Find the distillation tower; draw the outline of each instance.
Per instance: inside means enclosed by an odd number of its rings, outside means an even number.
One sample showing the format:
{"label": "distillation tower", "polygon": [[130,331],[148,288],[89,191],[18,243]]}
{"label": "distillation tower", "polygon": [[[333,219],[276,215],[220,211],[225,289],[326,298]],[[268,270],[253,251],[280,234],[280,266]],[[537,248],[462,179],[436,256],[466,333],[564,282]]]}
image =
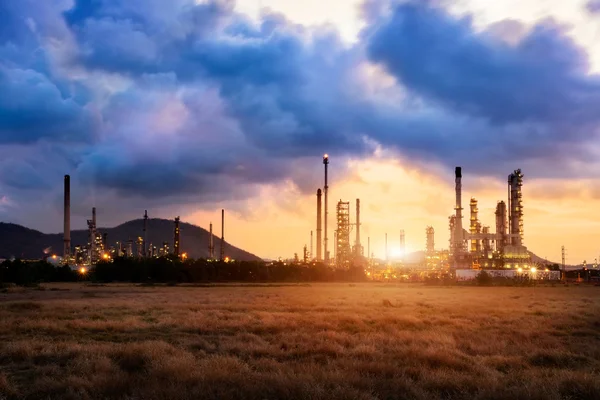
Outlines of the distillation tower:
{"label": "distillation tower", "polygon": [[347,267],[350,265],[351,259],[350,230],[350,202],[344,202],[340,200],[337,205],[336,215],[337,217],[336,244],[336,264],[338,268]]}
{"label": "distillation tower", "polygon": [[[508,178],[508,206],[503,200],[497,203],[495,213],[495,234],[489,226],[482,226],[479,217],[478,203],[475,198],[471,198],[470,205],[470,223],[468,232],[462,228],[461,185],[461,167],[456,167],[456,199],[455,214],[449,218],[450,238],[450,246],[455,268],[461,268],[502,266],[510,268],[525,266],[530,263],[530,255],[523,243],[523,208],[522,197],[523,175],[520,169],[514,171]],[[468,247],[464,246],[468,243]]]}
{"label": "distillation tower", "polygon": [[434,240],[435,232],[433,227],[431,226],[427,226],[426,231],[426,253],[427,255],[431,255],[435,254],[435,244]]}

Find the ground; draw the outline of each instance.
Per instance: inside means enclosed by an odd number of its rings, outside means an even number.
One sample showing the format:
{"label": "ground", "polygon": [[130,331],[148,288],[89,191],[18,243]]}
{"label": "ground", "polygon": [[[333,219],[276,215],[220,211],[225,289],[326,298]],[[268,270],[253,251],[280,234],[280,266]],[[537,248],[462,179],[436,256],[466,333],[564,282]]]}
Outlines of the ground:
{"label": "ground", "polygon": [[248,286],[181,287],[120,285],[102,286],[47,284],[43,290],[13,288],[0,294],[0,398],[57,399],[385,399],[587,399],[600,398],[600,287],[434,287],[406,284],[332,284]]}

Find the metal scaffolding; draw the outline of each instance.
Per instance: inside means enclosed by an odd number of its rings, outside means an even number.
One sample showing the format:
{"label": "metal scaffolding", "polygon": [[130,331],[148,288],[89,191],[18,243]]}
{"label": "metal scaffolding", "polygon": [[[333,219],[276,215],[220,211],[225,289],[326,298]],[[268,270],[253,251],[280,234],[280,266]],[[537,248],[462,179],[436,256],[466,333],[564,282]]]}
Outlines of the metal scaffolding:
{"label": "metal scaffolding", "polygon": [[435,234],[434,228],[431,226],[427,226],[426,231],[426,251],[427,255],[433,255],[435,252],[434,234]]}
{"label": "metal scaffolding", "polygon": [[340,200],[337,205],[337,213],[336,258],[336,263],[337,267],[349,267],[351,262],[352,252],[351,254],[350,233],[350,202],[344,202]]}
{"label": "metal scaffolding", "polygon": [[514,246],[522,246],[524,233],[523,220],[522,188],[523,182],[523,174],[519,168],[509,175],[508,181],[510,197],[509,195],[509,232],[511,236],[511,244]]}

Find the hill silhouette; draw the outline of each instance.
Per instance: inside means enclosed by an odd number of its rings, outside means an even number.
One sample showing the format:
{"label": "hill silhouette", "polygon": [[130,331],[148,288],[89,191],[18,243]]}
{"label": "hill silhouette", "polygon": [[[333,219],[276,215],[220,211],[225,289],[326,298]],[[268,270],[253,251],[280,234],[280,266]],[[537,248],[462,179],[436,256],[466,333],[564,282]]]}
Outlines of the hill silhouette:
{"label": "hill silhouette", "polygon": [[[12,257],[30,259],[43,258],[44,250],[50,248],[51,253],[61,255],[63,250],[63,234],[47,234],[12,223],[0,223],[0,258],[8,258]],[[192,258],[205,258],[209,257],[208,250],[209,232],[202,228],[188,223],[180,222],[180,231],[181,251],[187,253]],[[137,237],[142,236],[143,219],[136,219],[111,228],[98,228],[101,233],[108,233],[107,239],[110,246],[118,242],[125,242],[130,239],[135,241]],[[163,242],[168,242],[171,250],[173,246],[174,224],[172,220],[154,218],[148,220],[147,241],[160,248]],[[234,259],[248,261],[260,260],[259,257],[225,242],[225,255]],[[88,230],[72,230],[71,235],[72,247],[85,244],[88,240]],[[220,238],[214,234],[215,256],[219,257],[220,245]]]}

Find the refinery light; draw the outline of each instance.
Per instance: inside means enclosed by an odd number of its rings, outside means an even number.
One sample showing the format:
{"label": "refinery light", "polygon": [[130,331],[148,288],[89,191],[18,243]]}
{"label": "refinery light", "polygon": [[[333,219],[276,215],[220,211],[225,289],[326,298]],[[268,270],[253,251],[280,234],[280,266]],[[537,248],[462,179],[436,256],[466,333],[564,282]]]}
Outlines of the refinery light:
{"label": "refinery light", "polygon": [[88,270],[84,267],[81,267],[79,270],[79,271],[81,274],[85,274],[87,271]]}

